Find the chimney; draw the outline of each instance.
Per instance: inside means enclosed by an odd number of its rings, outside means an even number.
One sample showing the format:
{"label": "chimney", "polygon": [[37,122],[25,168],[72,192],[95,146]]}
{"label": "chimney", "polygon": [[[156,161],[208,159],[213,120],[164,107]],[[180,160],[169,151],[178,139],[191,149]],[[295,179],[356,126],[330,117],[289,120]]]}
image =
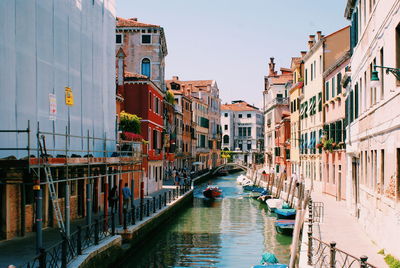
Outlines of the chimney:
{"label": "chimney", "polygon": [[133,21],[137,21],[137,18],[129,18],[129,20]]}
{"label": "chimney", "polygon": [[308,45],[310,50],[311,50],[314,44],[314,42],[310,40],[309,42],[308,40]]}
{"label": "chimney", "polygon": [[315,42],[315,35],[309,35],[309,40]]}
{"label": "chimney", "polygon": [[322,31],[317,31],[318,42],[319,41],[320,41],[323,36],[322,33]]}
{"label": "chimney", "polygon": [[269,69],[269,76],[274,76],[276,75],[275,68],[274,57],[272,57],[270,58]]}
{"label": "chimney", "polygon": [[188,85],[189,89],[188,87],[188,92],[187,92],[189,96],[191,96],[192,90],[192,84],[190,84]]}
{"label": "chimney", "polygon": [[301,52],[301,57],[304,57],[307,53],[307,51],[301,51],[300,54]]}
{"label": "chimney", "polygon": [[179,81],[179,77],[177,76],[172,76],[172,80],[175,81]]}

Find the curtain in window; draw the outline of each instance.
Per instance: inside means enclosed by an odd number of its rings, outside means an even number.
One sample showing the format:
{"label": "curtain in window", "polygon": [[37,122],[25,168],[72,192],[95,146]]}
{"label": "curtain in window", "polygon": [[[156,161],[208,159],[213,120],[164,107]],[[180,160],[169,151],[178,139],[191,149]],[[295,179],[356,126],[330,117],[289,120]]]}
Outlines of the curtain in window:
{"label": "curtain in window", "polygon": [[150,60],[147,58],[146,58],[142,60],[142,75],[144,75],[148,77],[150,77],[151,72],[150,71]]}

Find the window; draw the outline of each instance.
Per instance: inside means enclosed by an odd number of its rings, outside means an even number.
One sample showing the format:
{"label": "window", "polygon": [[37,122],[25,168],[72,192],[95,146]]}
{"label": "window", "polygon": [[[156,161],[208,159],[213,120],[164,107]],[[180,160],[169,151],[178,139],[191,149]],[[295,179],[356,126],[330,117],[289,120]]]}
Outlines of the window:
{"label": "window", "polygon": [[158,147],[157,145],[158,135],[156,130],[153,130],[153,149],[157,149]]}
{"label": "window", "polygon": [[142,70],[141,74],[146,76],[149,77],[150,77],[151,74],[150,61],[148,58],[146,58],[142,60],[141,68]]}
{"label": "window", "polygon": [[251,150],[252,149],[252,145],[251,141],[248,141],[247,144],[247,150]]}
{"label": "window", "polygon": [[329,81],[327,81],[325,85],[325,101],[328,101],[329,99]]}
{"label": "window", "polygon": [[308,81],[308,71],[306,68],[305,73],[305,85],[307,85]]}
{"label": "window", "polygon": [[151,35],[145,34],[143,34],[142,37],[142,44],[151,44]]}
{"label": "window", "polygon": [[311,74],[310,81],[312,81],[314,77],[314,71],[313,64],[311,64]]}
{"label": "window", "polygon": [[251,114],[247,114],[247,118],[251,118]]}
{"label": "window", "polygon": [[228,125],[224,125],[224,130],[228,130]]}
{"label": "window", "polygon": [[332,88],[331,86],[332,90],[332,97],[335,97],[336,94],[335,89],[336,91],[335,84],[335,77],[333,77],[332,80]]}
{"label": "window", "polygon": [[122,34],[116,34],[116,44],[122,44],[123,40],[122,38]]}
{"label": "window", "polygon": [[239,114],[238,117],[241,118],[242,118],[242,114]]}
{"label": "window", "polygon": [[321,112],[322,110],[322,92],[319,92],[318,95],[318,111]]}
{"label": "window", "polygon": [[151,110],[153,105],[152,104],[152,96],[150,93],[149,98],[149,109]]}
{"label": "window", "polygon": [[224,116],[227,117],[228,117],[228,113],[224,113]]}
{"label": "window", "polygon": [[228,135],[224,135],[223,138],[224,145],[225,144],[229,144],[229,136]]}
{"label": "window", "polygon": [[355,119],[358,118],[359,114],[359,103],[358,96],[359,92],[358,88],[358,84],[356,84],[355,87],[354,104],[354,108],[355,112],[354,110]]}
{"label": "window", "polygon": [[341,83],[342,75],[343,74],[339,73],[337,75],[337,94],[341,94]]}
{"label": "window", "polygon": [[247,136],[251,136],[251,127],[248,127],[247,130]]}

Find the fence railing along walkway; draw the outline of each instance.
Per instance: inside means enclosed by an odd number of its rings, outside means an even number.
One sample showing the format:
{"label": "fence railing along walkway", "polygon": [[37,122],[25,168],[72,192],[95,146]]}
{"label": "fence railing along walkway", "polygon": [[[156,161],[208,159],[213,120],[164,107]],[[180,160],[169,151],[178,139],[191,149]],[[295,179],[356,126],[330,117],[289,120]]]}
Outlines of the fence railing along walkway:
{"label": "fence railing along walkway", "polygon": [[340,249],[336,248],[336,242],[333,241],[329,243],[323,241],[319,238],[313,237],[313,222],[321,222],[323,215],[323,203],[319,202],[313,203],[310,197],[308,208],[309,212],[308,221],[308,233],[307,231],[308,238],[307,261],[308,265],[315,267],[326,268],[354,268],[358,267],[363,268],[377,268],[377,267],[367,262],[368,257],[364,255],[358,258]]}
{"label": "fence railing along walkway", "polygon": [[181,185],[177,187],[152,198],[144,200],[138,205],[134,205],[130,208],[123,211],[123,221],[121,225],[116,224],[117,214],[113,213],[106,215],[99,216],[93,223],[81,226],[77,226],[77,230],[68,237],[61,235],[61,240],[51,247],[46,249],[41,248],[39,254],[32,260],[20,267],[33,268],[65,268],[77,257],[82,254],[84,250],[97,245],[103,240],[116,234],[116,228],[121,227],[125,230],[137,224],[144,219],[153,215],[158,211],[164,208],[177,199],[185,194],[191,189],[191,185]]}

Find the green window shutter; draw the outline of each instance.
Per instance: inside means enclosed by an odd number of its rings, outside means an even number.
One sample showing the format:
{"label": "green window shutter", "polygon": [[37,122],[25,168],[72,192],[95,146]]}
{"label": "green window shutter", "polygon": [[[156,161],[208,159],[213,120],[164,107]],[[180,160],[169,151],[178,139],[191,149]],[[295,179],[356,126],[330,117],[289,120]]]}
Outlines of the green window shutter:
{"label": "green window shutter", "polygon": [[328,101],[329,99],[329,81],[327,81],[325,85],[325,101]]}
{"label": "green window shutter", "polygon": [[342,121],[340,120],[336,122],[336,140],[337,142],[341,142],[343,141],[342,136]]}
{"label": "green window shutter", "polygon": [[308,113],[307,115],[308,111],[308,103],[309,102],[305,101],[304,106],[304,118],[307,118],[308,117]]}
{"label": "green window shutter", "polygon": [[354,92],[352,91],[350,91],[349,98],[350,96],[349,105],[349,121],[350,123],[354,121]]}
{"label": "green window shutter", "polygon": [[341,82],[342,76],[341,72],[340,74],[339,72],[337,75],[337,94],[341,94],[342,90]]}
{"label": "green window shutter", "polygon": [[321,112],[322,110],[322,92],[319,92],[318,95],[318,111]]}
{"label": "green window shutter", "polygon": [[332,86],[331,84],[332,92],[332,98],[336,96],[336,92],[334,91],[336,91],[335,82],[335,77],[333,77],[332,80]]}
{"label": "green window shutter", "polygon": [[336,142],[335,131],[335,123],[331,123],[330,126],[330,138],[335,142]]}

